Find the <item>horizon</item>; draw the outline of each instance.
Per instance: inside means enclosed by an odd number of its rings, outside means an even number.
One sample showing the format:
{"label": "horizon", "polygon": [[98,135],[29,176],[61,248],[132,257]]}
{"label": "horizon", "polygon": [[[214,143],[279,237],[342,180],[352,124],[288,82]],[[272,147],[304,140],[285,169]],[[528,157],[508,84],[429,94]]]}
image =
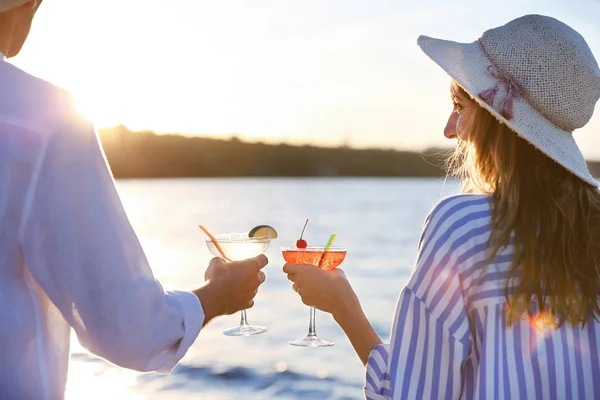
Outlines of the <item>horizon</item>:
{"label": "horizon", "polygon": [[[221,141],[237,141],[247,144],[261,144],[271,146],[288,145],[286,146],[307,147],[334,149],[341,149],[373,151],[390,151],[416,153],[426,156],[432,156],[436,154],[428,154],[429,151],[450,151],[455,148],[454,143],[450,141],[445,142],[446,146],[431,146],[419,149],[409,149],[379,146],[371,146],[367,145],[361,146],[355,146],[351,144],[303,143],[292,143],[282,138],[280,141],[274,140],[270,141],[241,137],[235,134],[225,135],[195,134],[190,134],[174,132],[157,132],[146,129],[134,131],[125,125],[121,124],[116,126],[99,128],[98,130],[102,143],[108,143],[112,141],[111,135],[116,131],[123,129],[127,130],[127,134],[148,134],[160,136],[178,136],[195,139],[203,139]],[[600,164],[600,159],[586,158],[586,162],[594,164]]]}
{"label": "horizon", "polygon": [[[544,14],[560,19],[583,35],[596,57],[600,60],[600,29],[596,21],[600,15],[600,0],[579,0],[568,4],[555,0],[508,0],[491,14],[485,4],[471,0],[459,3],[441,0],[418,4],[388,0],[331,0],[325,4],[317,0],[293,1],[257,0],[251,4],[241,0],[208,1],[172,0],[167,6],[159,0],[130,0],[125,3],[114,0],[81,3],[74,0],[56,0],[42,4],[22,53],[11,62],[31,73],[74,92],[79,109],[101,129],[123,124],[133,131],[151,131],[227,139],[233,135],[247,142],[281,143],[324,146],[343,146],[418,151],[434,147],[452,147],[441,133],[451,109],[449,94],[450,78],[417,47],[416,39],[419,34],[471,43],[486,30],[528,13]],[[588,125],[574,134],[587,160],[600,160],[600,112],[596,112]]]}

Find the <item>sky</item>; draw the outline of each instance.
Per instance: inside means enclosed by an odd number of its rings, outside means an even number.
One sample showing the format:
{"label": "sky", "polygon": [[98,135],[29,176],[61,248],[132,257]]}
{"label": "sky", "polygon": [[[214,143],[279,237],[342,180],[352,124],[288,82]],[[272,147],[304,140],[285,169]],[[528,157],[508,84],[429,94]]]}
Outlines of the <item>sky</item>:
{"label": "sky", "polygon": [[[378,147],[415,150],[450,145],[441,133],[452,107],[449,98],[449,77],[423,54],[415,42],[420,34],[462,42],[473,42],[487,29],[502,25],[519,16],[532,13],[548,15],[560,19],[582,34],[600,61],[600,0],[505,0],[501,1],[385,0],[45,0],[36,16],[30,37],[23,50],[12,62],[27,71],[72,91],[82,113],[91,118],[99,128],[125,124],[131,129],[227,137],[233,135],[246,140],[296,144],[335,145],[346,144],[356,147]],[[588,125],[574,134],[587,158],[600,160],[600,110]]]}

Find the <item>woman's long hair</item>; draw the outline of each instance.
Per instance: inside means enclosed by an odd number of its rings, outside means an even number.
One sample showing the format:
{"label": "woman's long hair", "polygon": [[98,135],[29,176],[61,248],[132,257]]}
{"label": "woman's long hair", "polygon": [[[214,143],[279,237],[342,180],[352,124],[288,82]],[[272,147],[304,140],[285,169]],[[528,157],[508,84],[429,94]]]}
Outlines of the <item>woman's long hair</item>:
{"label": "woman's long hair", "polygon": [[[490,193],[492,210],[489,263],[513,239],[515,257],[505,286],[509,312],[509,324],[526,312],[529,317],[549,316],[560,325],[566,321],[584,326],[590,316],[597,318],[600,314],[599,300],[600,292],[600,191],[581,180],[528,143],[474,101],[474,111],[469,126],[467,141],[460,141],[457,150],[450,163],[451,172],[464,179],[463,193]],[[455,84],[454,89],[460,91],[468,98],[468,94]]]}

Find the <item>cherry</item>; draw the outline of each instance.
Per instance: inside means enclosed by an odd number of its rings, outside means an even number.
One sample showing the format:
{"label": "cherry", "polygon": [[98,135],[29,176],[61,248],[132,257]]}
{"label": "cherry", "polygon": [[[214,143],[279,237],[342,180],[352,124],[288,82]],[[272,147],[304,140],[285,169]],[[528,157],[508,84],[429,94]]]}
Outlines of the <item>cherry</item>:
{"label": "cherry", "polygon": [[306,221],[303,229],[299,240],[297,240],[296,245],[297,248],[303,248],[301,249],[307,248],[307,243],[306,241],[302,239],[303,235],[304,232],[308,222],[308,218]]}

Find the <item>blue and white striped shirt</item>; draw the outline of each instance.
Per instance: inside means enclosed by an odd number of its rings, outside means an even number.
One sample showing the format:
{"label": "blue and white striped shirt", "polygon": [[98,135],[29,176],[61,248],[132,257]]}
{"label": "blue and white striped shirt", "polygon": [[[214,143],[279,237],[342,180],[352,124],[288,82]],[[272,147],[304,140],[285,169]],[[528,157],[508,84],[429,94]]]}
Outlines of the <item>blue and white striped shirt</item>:
{"label": "blue and white striped shirt", "polygon": [[445,199],[436,205],[428,217],[421,238],[416,268],[399,298],[389,345],[378,345],[372,350],[367,366],[365,393],[368,400],[400,399],[600,399],[600,323],[591,318],[584,328],[566,323],[559,328],[545,322],[543,317],[518,319],[508,327],[505,287],[514,252],[512,246],[502,249],[488,267],[483,268],[489,252],[489,238],[491,231],[489,197],[484,195],[457,195]]}

